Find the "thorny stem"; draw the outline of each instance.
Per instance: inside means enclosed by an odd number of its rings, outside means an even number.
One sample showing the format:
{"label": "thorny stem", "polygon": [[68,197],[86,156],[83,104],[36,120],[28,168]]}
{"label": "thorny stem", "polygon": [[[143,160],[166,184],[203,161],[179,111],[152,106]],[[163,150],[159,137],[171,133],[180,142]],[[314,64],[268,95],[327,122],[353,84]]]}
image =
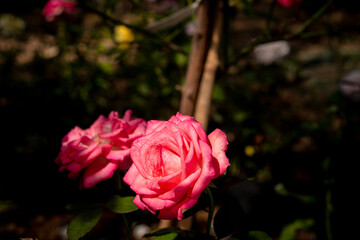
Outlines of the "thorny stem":
{"label": "thorny stem", "polygon": [[[311,32],[307,33],[305,32],[310,25],[312,24],[326,12],[331,5],[333,1],[331,0],[330,0],[321,8],[310,18],[293,34],[289,36],[283,36],[282,39],[289,40],[299,37],[299,38],[303,38],[322,35],[325,32],[319,32],[315,33]],[[270,22],[267,22],[266,25],[265,34],[258,37],[253,40],[239,52],[239,53],[232,61],[225,65],[223,69],[222,68],[222,73],[225,73],[230,67],[231,66],[235,64],[241,59],[245,56],[252,52],[254,48],[258,45],[269,41],[270,40],[275,40],[270,38],[270,30],[269,26]],[[273,14],[269,13],[267,21],[271,20],[268,18]],[[271,5],[269,11],[273,11]]]}
{"label": "thorny stem", "polygon": [[143,28],[128,24],[113,17],[87,4],[86,1],[82,0],[78,0],[79,4],[83,9],[96,14],[99,16],[115,25],[123,25],[128,28],[132,30],[152,38],[157,40],[160,42],[164,43],[164,45],[170,49],[181,53],[186,54],[184,50],[179,46],[173,43],[165,41],[159,36]]}
{"label": "thorny stem", "polygon": [[209,198],[209,205],[208,218],[206,232],[209,236],[210,235],[212,219],[214,211],[214,201],[210,188],[208,186],[205,188],[205,192],[208,194]]}
{"label": "thorny stem", "polygon": [[331,6],[332,2],[332,0],[330,0],[321,8],[303,24],[297,32],[290,37],[291,38],[297,37],[303,34],[308,27],[320,17],[321,17],[324,12]]}
{"label": "thorny stem", "polygon": [[229,61],[227,65],[226,64],[222,70],[222,73],[225,73],[230,67],[234,65],[241,59],[252,52],[257,45],[264,43],[268,40],[268,38],[264,36],[261,36],[251,41],[248,45],[244,47],[240,50],[238,55],[234,57],[231,61]]}
{"label": "thorny stem", "polygon": [[123,25],[132,30],[142,33],[146,35],[152,36],[154,35],[150,32],[142,28],[137,27],[133,25],[128,24],[109,15],[87,4],[86,1],[82,0],[78,0],[80,6],[84,9],[90,12],[94,13],[98,15],[104,19],[111,22],[113,24],[119,25]]}

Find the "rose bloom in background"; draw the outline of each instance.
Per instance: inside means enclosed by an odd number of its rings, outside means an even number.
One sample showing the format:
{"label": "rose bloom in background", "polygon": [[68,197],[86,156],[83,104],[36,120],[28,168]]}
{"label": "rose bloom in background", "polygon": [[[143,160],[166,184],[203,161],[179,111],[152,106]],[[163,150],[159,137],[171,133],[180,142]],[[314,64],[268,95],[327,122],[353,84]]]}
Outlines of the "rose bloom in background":
{"label": "rose bloom in background", "polygon": [[131,119],[132,110],[127,110],[122,119],[118,117],[118,112],[111,112],[107,118],[101,115],[89,128],[84,130],[77,126],[68,133],[62,140],[61,151],[55,161],[60,167],[60,171],[69,170],[68,176],[73,179],[77,178],[80,172],[83,171],[81,185],[81,187],[90,188],[102,181],[111,178],[115,170],[127,170],[132,163],[130,156],[130,149],[133,141],[144,134],[146,126],[146,121],[142,119],[136,118]]}
{"label": "rose bloom in background", "polygon": [[76,1],[56,0],[49,0],[44,7],[43,11],[43,15],[44,15],[47,21],[52,21],[56,18],[55,17],[59,16],[64,13],[71,15],[72,14],[76,11],[75,2]]}
{"label": "rose bloom in background", "polygon": [[124,177],[124,180],[136,194],[134,202],[139,208],[148,210],[155,215],[158,210],[159,213],[158,218],[163,219],[176,219],[181,220],[183,216],[183,210],[190,208],[196,203],[201,193],[213,179],[218,177],[225,172],[229,165],[229,161],[225,154],[228,143],[226,135],[223,131],[217,129],[207,136],[200,123],[191,117],[178,113],[167,121],[159,121],[155,120],[149,121],[145,134],[134,142],[131,152],[133,163]]}
{"label": "rose bloom in background", "polygon": [[303,0],[277,0],[278,3],[284,7],[290,7],[301,2]]}

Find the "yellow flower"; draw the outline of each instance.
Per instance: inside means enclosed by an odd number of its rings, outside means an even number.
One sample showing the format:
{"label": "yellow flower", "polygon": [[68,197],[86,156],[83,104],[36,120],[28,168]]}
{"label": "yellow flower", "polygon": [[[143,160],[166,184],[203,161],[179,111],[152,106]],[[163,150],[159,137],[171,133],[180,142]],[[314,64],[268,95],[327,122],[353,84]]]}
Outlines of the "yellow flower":
{"label": "yellow flower", "polygon": [[119,44],[119,48],[121,49],[125,49],[129,48],[130,44],[130,43],[134,41],[134,36],[131,30],[127,27],[123,25],[119,25],[115,27],[114,34],[115,41]]}
{"label": "yellow flower", "polygon": [[256,153],[256,150],[254,146],[248,145],[244,148],[244,151],[246,156],[251,157]]}

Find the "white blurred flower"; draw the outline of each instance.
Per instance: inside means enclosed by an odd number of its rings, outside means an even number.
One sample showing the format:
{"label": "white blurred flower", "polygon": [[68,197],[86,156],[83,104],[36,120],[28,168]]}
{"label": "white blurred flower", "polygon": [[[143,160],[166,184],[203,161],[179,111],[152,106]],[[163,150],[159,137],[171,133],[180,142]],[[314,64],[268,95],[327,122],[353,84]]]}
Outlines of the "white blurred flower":
{"label": "white blurred flower", "polygon": [[193,36],[195,32],[196,28],[195,23],[194,21],[187,23],[185,27],[185,31],[188,36]]}
{"label": "white blurred flower", "polygon": [[348,73],[340,80],[339,84],[340,92],[345,96],[351,99],[356,102],[360,101],[360,70],[353,70]]}
{"label": "white blurred flower", "polygon": [[261,44],[255,47],[253,54],[257,62],[263,64],[268,65],[278,61],[290,53],[290,47],[287,41],[281,40],[282,41],[268,42],[270,43]]}
{"label": "white blurred flower", "polygon": [[133,235],[136,240],[139,239],[141,239],[145,234],[150,232],[151,230],[152,229],[148,226],[144,224],[138,224],[140,225],[136,225],[133,229]]}

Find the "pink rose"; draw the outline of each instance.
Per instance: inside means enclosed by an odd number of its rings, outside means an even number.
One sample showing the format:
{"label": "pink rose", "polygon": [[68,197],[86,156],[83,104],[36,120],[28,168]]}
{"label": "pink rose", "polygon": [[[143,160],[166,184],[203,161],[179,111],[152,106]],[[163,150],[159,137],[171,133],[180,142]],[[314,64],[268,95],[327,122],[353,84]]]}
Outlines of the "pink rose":
{"label": "pink rose", "polygon": [[76,9],[75,8],[75,1],[57,0],[49,0],[46,4],[43,10],[43,13],[47,21],[53,21],[55,18],[63,13],[70,14],[74,13]]}
{"label": "pink rose", "polygon": [[290,7],[296,4],[301,2],[303,0],[277,0],[278,3],[284,7]]}
{"label": "pink rose", "polygon": [[212,180],[224,173],[229,165],[229,161],[225,154],[228,143],[227,138],[225,133],[217,129],[207,136],[200,123],[191,117],[178,113],[167,121],[149,121],[145,134],[134,142],[131,152],[133,163],[124,177],[124,180],[136,194],[134,202],[141,209],[147,209],[154,214],[159,211],[158,218],[165,219],[171,219],[176,218],[180,220],[183,216],[183,210],[190,208],[196,203],[201,193]]}
{"label": "pink rose", "polygon": [[118,113],[113,111],[109,114],[108,119],[101,115],[88,129],[84,130],[76,126],[62,140],[61,151],[55,161],[60,167],[60,171],[69,170],[69,178],[77,178],[80,172],[83,171],[82,178],[82,186],[86,188],[90,188],[101,181],[111,178],[116,169],[125,170],[129,168],[132,163],[130,156],[130,149],[133,141],[144,134],[146,126],[146,122],[142,119],[136,118],[131,119],[132,110],[127,110],[122,119],[118,118]]}

